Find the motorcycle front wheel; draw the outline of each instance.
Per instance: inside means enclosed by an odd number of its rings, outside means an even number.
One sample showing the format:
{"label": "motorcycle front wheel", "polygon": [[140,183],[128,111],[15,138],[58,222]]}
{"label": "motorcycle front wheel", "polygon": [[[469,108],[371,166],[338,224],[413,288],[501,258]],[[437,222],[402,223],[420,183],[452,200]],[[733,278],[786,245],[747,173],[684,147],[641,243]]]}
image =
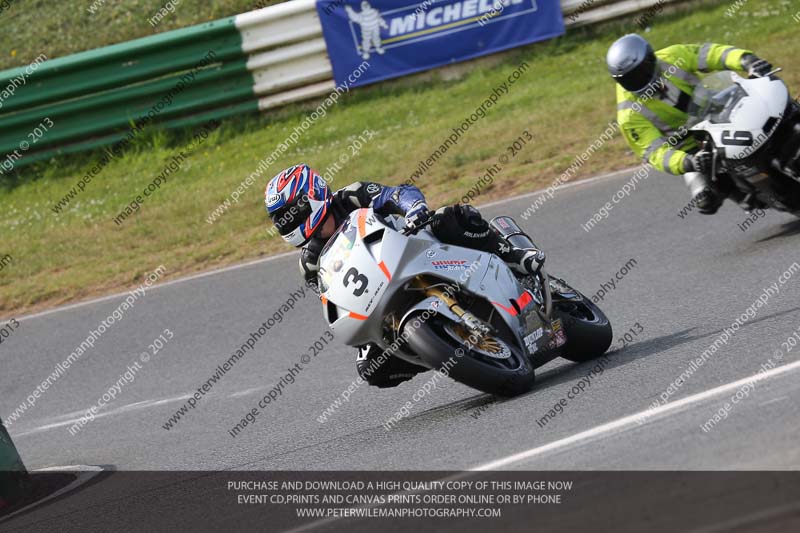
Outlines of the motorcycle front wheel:
{"label": "motorcycle front wheel", "polygon": [[426,321],[412,319],[407,321],[403,328],[403,334],[407,339],[408,346],[421,358],[433,368],[445,373],[451,378],[470,387],[491,394],[508,397],[520,395],[531,390],[535,380],[534,370],[528,358],[519,348],[497,336],[490,336],[478,342],[471,342],[469,333],[461,324],[457,324],[443,317],[437,315]]}

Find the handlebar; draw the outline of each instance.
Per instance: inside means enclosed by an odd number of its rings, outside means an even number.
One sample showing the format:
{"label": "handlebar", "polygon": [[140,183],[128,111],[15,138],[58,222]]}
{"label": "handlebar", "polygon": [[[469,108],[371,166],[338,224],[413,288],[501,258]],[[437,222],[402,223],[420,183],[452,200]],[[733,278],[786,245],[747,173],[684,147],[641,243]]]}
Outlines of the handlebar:
{"label": "handlebar", "polygon": [[750,79],[756,79],[764,77],[765,78],[769,78],[774,75],[782,71],[782,67],[777,67],[768,73],[762,76],[757,74],[751,74],[747,77]]}
{"label": "handlebar", "polygon": [[434,222],[434,216],[432,216],[421,224],[414,226],[407,226],[402,229],[401,233],[406,236],[414,234],[420,230],[428,226]]}

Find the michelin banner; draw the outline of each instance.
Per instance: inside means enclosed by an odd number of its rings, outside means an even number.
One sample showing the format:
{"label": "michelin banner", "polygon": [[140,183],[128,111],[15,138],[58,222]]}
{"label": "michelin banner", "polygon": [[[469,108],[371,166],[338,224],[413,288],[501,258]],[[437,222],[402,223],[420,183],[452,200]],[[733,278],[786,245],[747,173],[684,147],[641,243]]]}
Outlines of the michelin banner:
{"label": "michelin banner", "polygon": [[[559,0],[381,0],[317,0],[317,7],[337,85],[357,86],[392,78],[559,36],[564,33],[564,23]],[[366,60],[370,66],[362,65]]]}

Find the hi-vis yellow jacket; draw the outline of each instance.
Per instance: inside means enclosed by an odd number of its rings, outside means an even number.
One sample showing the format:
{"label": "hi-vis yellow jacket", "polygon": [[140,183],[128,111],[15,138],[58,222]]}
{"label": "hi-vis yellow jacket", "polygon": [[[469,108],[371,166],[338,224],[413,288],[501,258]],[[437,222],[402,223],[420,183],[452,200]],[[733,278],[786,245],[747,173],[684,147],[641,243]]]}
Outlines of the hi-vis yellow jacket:
{"label": "hi-vis yellow jacket", "polygon": [[697,74],[723,70],[742,70],[741,64],[742,56],[752,52],[730,46],[708,43],[701,45],[675,45],[656,51],[658,65],[662,72],[660,91],[653,89],[638,97],[617,84],[617,121],[629,145],[636,154],[658,170],[674,174],[682,174],[687,151],[696,148],[696,143],[690,137],[684,140],[685,132],[684,126],[688,118],[688,109],[695,86],[701,81]]}

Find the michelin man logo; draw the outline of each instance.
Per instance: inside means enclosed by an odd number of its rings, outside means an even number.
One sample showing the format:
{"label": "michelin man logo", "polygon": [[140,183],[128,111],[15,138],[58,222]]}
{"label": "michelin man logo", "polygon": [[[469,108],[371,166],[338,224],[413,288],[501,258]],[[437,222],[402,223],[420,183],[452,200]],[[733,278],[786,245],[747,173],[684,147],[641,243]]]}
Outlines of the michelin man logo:
{"label": "michelin man logo", "polygon": [[361,53],[364,60],[369,59],[370,55],[370,51],[374,48],[375,52],[381,55],[386,53],[381,44],[380,28],[388,29],[389,26],[381,16],[380,12],[372,7],[366,0],[361,3],[362,11],[358,13],[348,6],[344,6],[350,20],[360,25],[362,34]]}

